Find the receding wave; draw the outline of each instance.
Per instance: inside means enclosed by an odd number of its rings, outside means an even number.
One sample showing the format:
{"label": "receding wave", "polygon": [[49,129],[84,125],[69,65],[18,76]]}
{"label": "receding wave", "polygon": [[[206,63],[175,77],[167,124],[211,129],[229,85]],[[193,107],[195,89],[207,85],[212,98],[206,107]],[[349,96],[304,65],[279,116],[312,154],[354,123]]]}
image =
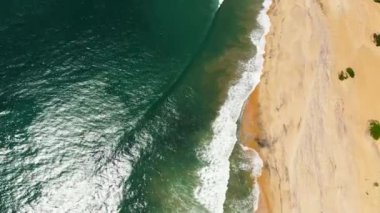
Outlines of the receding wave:
{"label": "receding wave", "polygon": [[[223,204],[225,200],[229,176],[229,158],[237,140],[237,123],[243,106],[245,101],[256,86],[260,79],[261,71],[263,67],[265,48],[265,36],[269,31],[270,25],[270,21],[267,13],[272,2],[271,0],[265,0],[263,3],[263,8],[257,18],[257,22],[261,25],[258,29],[253,31],[251,35],[251,40],[257,49],[256,55],[244,65],[244,71],[239,81],[229,89],[227,98],[220,110],[218,116],[212,125],[213,131],[213,136],[211,142],[203,150],[200,154],[203,161],[208,165],[204,167],[199,171],[200,184],[195,191],[195,196],[200,203],[212,212],[223,212]],[[255,159],[253,162],[257,164],[256,168],[261,168],[260,160]],[[256,206],[258,202],[254,202],[253,205]],[[259,190],[255,190],[257,194]],[[260,173],[256,171],[255,174]]]}

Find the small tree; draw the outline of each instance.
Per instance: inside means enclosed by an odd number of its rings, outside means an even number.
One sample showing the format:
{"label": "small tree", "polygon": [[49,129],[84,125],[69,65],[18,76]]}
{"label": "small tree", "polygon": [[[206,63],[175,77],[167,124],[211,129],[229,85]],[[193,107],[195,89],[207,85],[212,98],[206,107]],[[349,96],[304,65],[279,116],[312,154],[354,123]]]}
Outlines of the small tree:
{"label": "small tree", "polygon": [[347,79],[348,77],[347,73],[346,73],[343,71],[341,71],[338,76],[340,78],[338,79],[342,81]]}
{"label": "small tree", "polygon": [[375,120],[372,120],[371,119],[369,128],[370,134],[373,138],[373,139],[378,140],[380,137],[380,125],[379,121]]}
{"label": "small tree", "polygon": [[353,69],[350,67],[346,69],[346,71],[351,78],[354,78],[355,77],[355,73]]}
{"label": "small tree", "polygon": [[[376,45],[376,46],[380,46],[380,34],[375,33],[373,34],[374,42]],[[380,0],[378,0],[379,2],[380,4]]]}

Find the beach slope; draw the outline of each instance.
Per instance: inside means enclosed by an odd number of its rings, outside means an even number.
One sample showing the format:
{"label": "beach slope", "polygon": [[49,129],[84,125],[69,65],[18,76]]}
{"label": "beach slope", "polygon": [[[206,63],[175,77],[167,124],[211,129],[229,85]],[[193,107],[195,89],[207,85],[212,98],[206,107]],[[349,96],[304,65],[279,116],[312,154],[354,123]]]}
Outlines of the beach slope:
{"label": "beach slope", "polygon": [[[269,13],[272,25],[271,31],[267,36],[265,63],[260,83],[246,103],[241,121],[240,134],[241,142],[256,149],[265,163],[261,175],[258,180],[261,192],[258,212],[319,212],[361,212],[370,213],[380,212],[380,141],[376,142],[370,135],[368,129],[370,120],[375,119],[380,120],[380,48],[373,43],[373,33],[380,32],[380,5],[370,0],[275,0]],[[355,72],[355,77],[341,81],[338,77],[340,71],[352,66]]]}

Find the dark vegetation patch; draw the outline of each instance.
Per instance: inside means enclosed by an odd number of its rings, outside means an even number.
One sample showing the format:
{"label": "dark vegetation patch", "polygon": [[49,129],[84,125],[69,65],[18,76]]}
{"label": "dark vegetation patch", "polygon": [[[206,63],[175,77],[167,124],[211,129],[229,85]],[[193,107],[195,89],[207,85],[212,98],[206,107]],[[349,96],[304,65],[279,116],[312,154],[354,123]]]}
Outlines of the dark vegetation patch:
{"label": "dark vegetation patch", "polygon": [[339,80],[341,80],[342,81],[347,79],[348,77],[347,73],[346,73],[343,71],[342,70],[339,74]]}
{"label": "dark vegetation patch", "polygon": [[347,74],[352,78],[354,78],[355,77],[355,73],[353,69],[350,67],[346,69]]}
{"label": "dark vegetation patch", "polygon": [[350,77],[353,78],[355,77],[355,71],[350,67],[348,68],[344,71],[342,70],[339,74],[338,76],[339,80],[343,81],[344,80],[345,80]]}
{"label": "dark vegetation patch", "polygon": [[378,140],[380,137],[380,122],[376,120],[371,120],[370,123],[369,127],[370,135],[374,138],[372,139]]}
{"label": "dark vegetation patch", "polygon": [[[376,46],[380,46],[380,34],[375,33],[373,34],[374,42],[376,45]],[[376,0],[379,1],[380,4],[380,0]]]}
{"label": "dark vegetation patch", "polygon": [[379,3],[380,3],[380,0],[374,0],[374,2]]}
{"label": "dark vegetation patch", "polygon": [[379,183],[378,182],[374,182],[373,186],[374,185],[376,187],[380,186],[379,185]]}

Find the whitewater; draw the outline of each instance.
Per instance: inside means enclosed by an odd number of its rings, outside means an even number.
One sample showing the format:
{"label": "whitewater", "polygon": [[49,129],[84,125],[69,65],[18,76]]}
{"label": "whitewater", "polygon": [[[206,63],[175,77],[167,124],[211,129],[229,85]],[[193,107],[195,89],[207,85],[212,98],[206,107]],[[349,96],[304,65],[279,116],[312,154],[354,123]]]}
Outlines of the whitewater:
{"label": "whitewater", "polygon": [[[212,125],[213,135],[211,142],[199,153],[203,161],[208,164],[198,172],[200,183],[194,192],[195,197],[208,211],[218,213],[223,212],[223,205],[226,198],[227,187],[229,179],[230,165],[229,159],[236,143],[238,140],[237,132],[238,126],[238,120],[245,102],[249,96],[253,91],[259,82],[264,63],[265,45],[266,41],[265,38],[270,29],[270,20],[267,14],[272,3],[272,0],[264,0],[261,10],[256,20],[260,26],[251,33],[251,41],[256,47],[257,51],[254,57],[242,66],[244,70],[240,79],[229,89],[226,101],[219,110],[218,115]],[[253,167],[252,175],[257,176],[261,174],[262,162],[258,155],[254,155],[254,159],[252,159]],[[259,191],[256,185],[254,192],[256,197],[258,197]],[[252,201],[255,211],[257,208],[257,202]],[[222,5],[223,0],[219,0],[219,6]]]}

